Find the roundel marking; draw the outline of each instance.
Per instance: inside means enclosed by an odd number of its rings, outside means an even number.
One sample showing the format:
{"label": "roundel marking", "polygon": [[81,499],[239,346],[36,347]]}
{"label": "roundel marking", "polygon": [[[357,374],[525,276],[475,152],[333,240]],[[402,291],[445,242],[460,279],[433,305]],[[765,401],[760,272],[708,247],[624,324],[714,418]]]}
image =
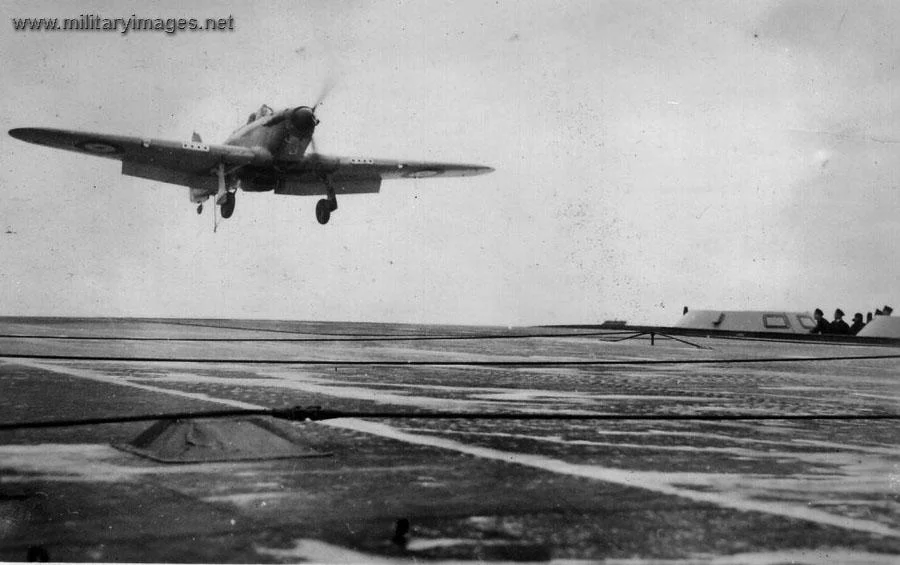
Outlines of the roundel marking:
{"label": "roundel marking", "polygon": [[97,154],[107,154],[105,155],[120,153],[121,149],[119,146],[98,140],[86,140],[74,144],[79,148],[86,151]]}

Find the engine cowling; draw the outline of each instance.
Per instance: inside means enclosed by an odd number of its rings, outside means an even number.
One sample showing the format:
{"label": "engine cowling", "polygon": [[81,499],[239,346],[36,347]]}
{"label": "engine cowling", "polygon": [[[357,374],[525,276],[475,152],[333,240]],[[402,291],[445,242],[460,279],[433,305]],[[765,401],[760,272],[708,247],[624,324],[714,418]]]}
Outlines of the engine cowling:
{"label": "engine cowling", "polygon": [[316,117],[313,108],[303,106],[295,108],[291,113],[289,120],[294,131],[292,133],[302,138],[311,137],[319,121]]}

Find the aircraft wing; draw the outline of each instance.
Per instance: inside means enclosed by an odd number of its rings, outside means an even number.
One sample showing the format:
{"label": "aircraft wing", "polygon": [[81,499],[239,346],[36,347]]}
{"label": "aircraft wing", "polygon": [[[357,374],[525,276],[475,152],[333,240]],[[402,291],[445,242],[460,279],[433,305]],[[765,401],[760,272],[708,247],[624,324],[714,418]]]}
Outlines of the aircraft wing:
{"label": "aircraft wing", "polygon": [[327,169],[333,169],[333,174],[338,178],[366,178],[377,177],[381,179],[450,177],[473,176],[492,172],[494,168],[478,165],[435,162],[374,159],[340,158],[323,158],[323,163]]}
{"label": "aircraft wing", "polygon": [[337,179],[350,180],[354,179],[381,180],[404,178],[454,177],[473,176],[493,172],[493,168],[479,165],[437,162],[335,157],[313,154],[293,162],[288,161],[279,163],[279,169],[297,180],[314,180],[320,178],[320,173],[326,173]]}
{"label": "aircraft wing", "polygon": [[232,167],[265,162],[266,156],[246,147],[223,145],[211,145],[195,142],[178,142],[155,139],[44,128],[19,128],[8,131],[12,137],[28,142],[83,154],[118,160],[123,162],[122,170],[123,174],[189,186],[200,177],[206,177],[220,162]]}
{"label": "aircraft wing", "polygon": [[[210,172],[221,162],[230,168],[249,166],[253,169],[271,170],[272,158],[265,150],[229,145],[218,145],[195,142],[179,142],[155,139],[44,128],[19,128],[8,131],[12,137],[28,142],[64,150],[122,161],[122,174],[180,185],[216,189]],[[386,179],[472,176],[492,172],[492,167],[475,165],[434,162],[330,157],[314,155],[294,162],[277,162],[278,170],[292,177],[292,181],[306,188],[284,191],[297,194],[318,193],[324,190],[321,178],[322,171],[330,174],[334,180],[344,183],[344,192],[372,192],[374,184]]]}
{"label": "aircraft wing", "polygon": [[326,185],[322,178],[323,174],[328,175],[334,182],[336,192],[346,194],[376,193],[380,191],[381,182],[387,179],[473,176],[493,172],[493,168],[487,166],[436,162],[408,161],[377,159],[339,158],[315,154],[294,162],[281,162],[279,168],[285,176],[285,181],[275,188],[275,193],[295,195],[314,195],[326,193]]}

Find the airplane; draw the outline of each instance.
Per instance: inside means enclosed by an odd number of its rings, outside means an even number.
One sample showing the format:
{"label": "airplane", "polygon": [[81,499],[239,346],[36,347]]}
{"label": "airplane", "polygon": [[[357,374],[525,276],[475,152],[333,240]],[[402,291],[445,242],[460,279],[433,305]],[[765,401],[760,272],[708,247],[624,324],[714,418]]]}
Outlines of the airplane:
{"label": "airplane", "polygon": [[234,212],[237,190],[292,195],[325,195],[317,203],[315,213],[319,224],[327,224],[337,205],[337,194],[379,193],[383,179],[470,176],[492,172],[494,168],[477,165],[431,162],[331,157],[316,153],[313,133],[320,122],[316,115],[317,103],[312,106],[300,106],[276,111],[264,104],[221,145],[205,144],[195,131],[189,143],[137,137],[101,134],[46,128],[15,128],[8,132],[12,137],[28,142],[121,161],[124,175],[189,187],[190,201],[198,204],[197,213],[202,213],[204,202],[213,196],[222,218],[230,218]]}

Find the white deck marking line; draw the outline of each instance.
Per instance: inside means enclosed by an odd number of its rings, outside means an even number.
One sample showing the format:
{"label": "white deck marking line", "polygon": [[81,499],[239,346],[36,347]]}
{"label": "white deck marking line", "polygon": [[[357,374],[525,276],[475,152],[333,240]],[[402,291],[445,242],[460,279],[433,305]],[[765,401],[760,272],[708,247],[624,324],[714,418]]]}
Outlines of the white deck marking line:
{"label": "white deck marking line", "polygon": [[19,472],[4,476],[2,481],[12,483],[31,482],[35,480],[46,481],[94,483],[105,482],[120,482],[141,480],[144,475],[172,475],[211,472],[234,473],[240,468],[254,469],[260,466],[260,461],[241,461],[222,463],[195,463],[171,466],[148,465],[142,466],[120,464],[123,452],[107,444],[66,444],[45,443],[34,445],[0,445],[0,468],[14,469]]}
{"label": "white deck marking line", "polygon": [[593,432],[599,435],[620,436],[661,436],[684,437],[695,439],[714,439],[734,443],[788,446],[795,446],[799,444],[843,451],[849,451],[894,456],[900,455],[900,448],[892,448],[872,446],[864,446],[824,441],[799,439],[779,440],[774,440],[734,437],[723,434],[709,433],[654,430],[638,431],[613,431],[599,429]]}
{"label": "white deck marking line", "polygon": [[900,402],[900,396],[886,393],[882,394],[873,394],[853,392],[851,395],[866,398],[874,398],[880,400],[892,400],[895,402]]}
{"label": "white deck marking line", "polygon": [[0,360],[0,363],[17,365],[29,367],[94,381],[121,386],[127,386],[147,391],[179,396],[196,400],[225,404],[237,408],[255,410],[268,408],[248,403],[227,399],[213,398],[203,393],[193,393],[168,389],[129,381],[122,377],[111,376],[84,369],[66,366],[52,362],[39,362],[22,359],[15,360]]}
{"label": "white deck marking line", "polygon": [[328,425],[371,434],[412,444],[446,449],[487,459],[522,465],[555,473],[587,478],[660,493],[742,511],[753,511],[885,536],[900,537],[900,532],[877,522],[844,517],[786,502],[769,502],[744,499],[737,499],[716,493],[696,491],[674,487],[667,480],[670,474],[661,472],[636,471],[570,463],[544,456],[503,451],[491,448],[473,446],[438,437],[406,433],[387,425],[363,420],[351,419],[340,419],[322,422]]}
{"label": "white deck marking line", "polygon": [[[836,548],[824,548],[739,553],[732,555],[712,555],[703,553],[682,559],[650,558],[639,557],[583,560],[579,559],[557,558],[543,563],[550,565],[586,565],[590,564],[609,565],[770,565],[774,563],[789,563],[797,565],[818,565],[822,563],[841,563],[845,565],[896,565],[896,555],[882,554]],[[270,548],[257,544],[253,546],[257,553],[276,558],[284,562],[307,561],[318,563],[351,564],[363,563],[407,565],[419,562],[416,556],[387,558],[368,553],[359,552],[313,539],[296,539],[292,548]],[[427,561],[431,565],[458,565],[485,562],[456,559]],[[435,542],[462,541],[467,540],[421,540],[419,547],[426,548]],[[503,561],[491,561],[487,563],[514,565],[521,562]]]}
{"label": "white deck marking line", "polygon": [[[523,434],[500,432],[485,432],[462,430],[437,430],[425,428],[414,428],[404,427],[404,431],[419,433],[439,433],[445,435],[467,435],[489,437],[505,437],[516,439],[565,445],[593,447],[610,447],[626,449],[636,449],[698,453],[719,453],[728,454],[740,457],[751,457],[785,459],[794,459],[813,463],[835,457],[834,453],[775,451],[764,451],[738,447],[695,446],[689,445],[670,445],[642,443],[607,442],[579,439],[566,439],[559,436],[539,436]],[[900,458],[900,448],[884,448],[876,453]],[[635,432],[629,435],[639,436],[643,435],[651,437],[657,434]],[[852,447],[847,446],[846,450],[853,451]]]}
{"label": "white deck marking line", "polygon": [[[525,454],[469,445],[438,437],[406,433],[388,425],[357,419],[322,420],[323,425],[356,431],[417,445],[436,447],[487,459],[531,467],[558,474],[587,478],[655,492],[742,511],[753,511],[884,536],[900,537],[900,532],[877,522],[838,516],[822,511],[787,502],[769,502],[735,498],[713,492],[701,492],[675,487],[667,482],[668,473],[636,471],[575,464],[539,455]],[[121,378],[99,374],[93,371],[44,362],[18,360],[3,363],[20,365],[116,385],[133,387],[156,392],[250,409],[264,409],[265,407],[227,399],[216,399],[204,394],[183,392],[129,382]]]}

